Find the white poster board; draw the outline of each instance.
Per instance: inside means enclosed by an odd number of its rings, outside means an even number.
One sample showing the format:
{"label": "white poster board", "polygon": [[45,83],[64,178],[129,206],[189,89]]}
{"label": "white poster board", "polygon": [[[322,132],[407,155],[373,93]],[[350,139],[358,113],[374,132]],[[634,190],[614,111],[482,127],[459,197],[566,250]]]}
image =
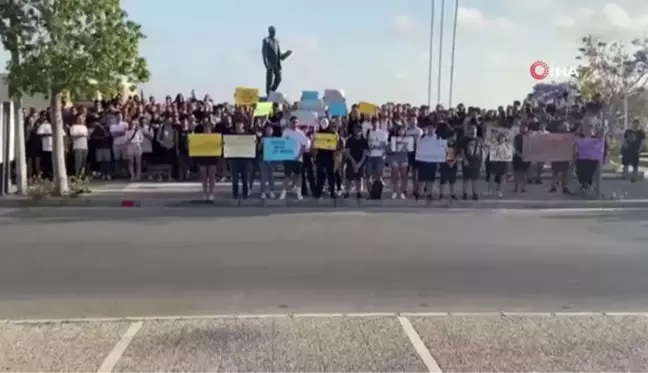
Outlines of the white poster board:
{"label": "white poster board", "polygon": [[257,153],[256,140],[256,135],[223,135],[223,156],[226,158],[256,158]]}
{"label": "white poster board", "polygon": [[411,136],[404,136],[402,137],[392,137],[390,143],[390,150],[393,152],[403,152],[405,151],[410,152],[414,152],[414,138]]}
{"label": "white poster board", "polygon": [[426,136],[419,140],[414,160],[427,163],[442,163],[446,161],[447,151],[447,141],[433,136],[428,137]]}

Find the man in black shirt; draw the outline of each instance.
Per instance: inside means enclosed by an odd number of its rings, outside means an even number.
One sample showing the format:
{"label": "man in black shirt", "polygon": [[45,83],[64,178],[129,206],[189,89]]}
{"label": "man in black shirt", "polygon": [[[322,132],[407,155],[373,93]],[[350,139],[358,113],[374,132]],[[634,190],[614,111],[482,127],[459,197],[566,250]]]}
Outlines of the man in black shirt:
{"label": "man in black shirt", "polygon": [[[321,198],[324,186],[324,179],[326,179],[329,188],[330,198],[336,198],[335,187],[335,158],[336,152],[340,150],[342,146],[342,143],[338,136],[338,146],[336,150],[314,149],[314,155],[316,167],[316,186],[314,192],[314,197],[317,199]],[[320,123],[320,128],[316,133],[331,134],[337,134],[337,128],[329,123],[328,119],[323,119]]]}
{"label": "man in black shirt", "polygon": [[462,166],[463,186],[463,199],[468,200],[469,188],[472,193],[472,200],[478,200],[478,195],[476,185],[479,178],[482,164],[484,159],[485,147],[483,139],[478,136],[478,127],[474,122],[470,122],[460,142],[461,156],[463,162]]}
{"label": "man in black shirt", "polygon": [[640,157],[640,155],[644,148],[645,134],[641,128],[638,120],[633,120],[633,128],[627,129],[624,133],[624,139],[621,152],[624,178],[628,176],[629,168],[632,167],[632,175],[631,179],[633,182],[638,180],[638,172]]}
{"label": "man in black shirt", "polygon": [[343,198],[349,198],[349,191],[351,186],[351,182],[354,181],[356,189],[356,195],[358,199],[362,198],[361,187],[362,189],[362,178],[364,175],[364,169],[366,158],[367,160],[369,146],[368,145],[367,139],[362,136],[362,127],[358,126],[354,127],[352,136],[347,140],[345,148],[346,150],[347,163],[346,168],[346,191]]}

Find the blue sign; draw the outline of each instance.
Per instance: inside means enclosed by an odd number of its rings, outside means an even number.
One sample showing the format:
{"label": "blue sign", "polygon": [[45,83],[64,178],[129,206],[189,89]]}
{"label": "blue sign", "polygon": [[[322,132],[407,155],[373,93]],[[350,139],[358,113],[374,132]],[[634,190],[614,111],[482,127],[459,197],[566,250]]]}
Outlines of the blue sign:
{"label": "blue sign", "polygon": [[328,113],[330,117],[344,116],[348,114],[348,110],[346,104],[347,103],[339,102],[334,102],[329,104]]}
{"label": "blue sign", "polygon": [[295,140],[287,138],[282,138],[272,137],[263,139],[263,157],[264,161],[288,161],[296,159],[297,151],[297,145]]}
{"label": "blue sign", "polygon": [[304,101],[312,101],[319,100],[319,92],[317,91],[302,91],[302,95],[301,100]]}

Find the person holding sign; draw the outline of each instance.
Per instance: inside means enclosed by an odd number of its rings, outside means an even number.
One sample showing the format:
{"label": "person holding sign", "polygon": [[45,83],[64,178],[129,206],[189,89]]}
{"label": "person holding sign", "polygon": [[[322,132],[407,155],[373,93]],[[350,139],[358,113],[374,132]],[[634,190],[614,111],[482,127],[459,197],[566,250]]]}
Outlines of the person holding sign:
{"label": "person holding sign", "polygon": [[436,134],[436,125],[430,122],[425,128],[425,132],[418,141],[415,159],[418,166],[419,179],[418,190],[415,190],[415,198],[418,199],[427,190],[427,200],[433,200],[436,193],[435,183],[438,166],[445,157],[446,153],[447,143]]}
{"label": "person holding sign", "polygon": [[358,199],[362,198],[362,179],[364,175],[365,162],[368,154],[368,145],[367,141],[362,134],[362,126],[357,126],[354,130],[353,135],[346,141],[346,151],[345,151],[347,160],[346,171],[346,185],[344,198],[349,198],[349,191],[351,188],[351,183],[354,182],[356,190],[356,196]]}
{"label": "person holding sign", "polygon": [[301,175],[303,170],[303,154],[310,146],[310,140],[304,132],[298,128],[299,124],[297,117],[293,116],[289,119],[289,127],[285,129],[282,136],[290,139],[296,142],[296,151],[294,160],[284,162],[284,170],[285,174],[283,190],[278,198],[282,200],[286,198],[287,190],[294,189],[298,200],[302,200],[303,198],[301,191],[301,183],[302,179]]}
{"label": "person holding sign", "polygon": [[389,134],[384,130],[379,127],[378,118],[374,117],[371,120],[371,129],[366,134],[369,147],[369,151],[367,163],[367,191],[371,190],[371,186],[373,182],[378,181],[384,184],[383,179],[383,170],[385,162],[385,156],[388,143]]}
{"label": "person holding sign", "polygon": [[265,160],[263,156],[264,152],[264,139],[273,137],[274,128],[270,123],[266,123],[263,129],[263,133],[258,142],[260,156],[259,157],[260,187],[261,199],[271,198],[271,199],[275,198],[274,189],[275,180],[274,179],[274,161]]}
{"label": "person holding sign", "polygon": [[314,198],[320,199],[324,188],[324,180],[326,179],[328,185],[330,197],[332,198],[336,198],[335,180],[335,159],[336,153],[340,151],[342,147],[342,142],[336,131],[336,128],[329,123],[328,119],[323,118],[320,122],[320,127],[315,135],[316,139],[318,134],[322,134],[333,135],[337,138],[336,147],[335,149],[316,149],[313,141],[313,148],[316,170],[316,186],[314,192]]}
{"label": "person holding sign", "polygon": [[[204,199],[210,201],[214,201],[214,191],[216,183],[216,176],[219,157],[211,156],[206,157],[192,157],[198,166]],[[195,127],[193,133],[196,134],[209,134],[214,133],[214,125],[208,116],[202,122]],[[218,149],[219,153],[222,149]]]}
{"label": "person holding sign", "polygon": [[446,158],[445,162],[440,164],[440,178],[439,199],[443,199],[446,184],[448,185],[449,193],[451,199],[456,200],[457,198],[455,192],[455,186],[457,178],[458,164],[458,160],[460,152],[456,139],[457,135],[454,131],[448,131],[446,134],[447,147],[446,154]]}
{"label": "person holding sign", "polygon": [[469,191],[472,192],[472,199],[476,201],[479,199],[477,188],[477,182],[479,179],[481,169],[484,159],[485,151],[486,147],[482,138],[478,137],[478,126],[474,121],[467,124],[466,130],[461,142],[461,157],[463,162],[462,166],[463,186],[463,199],[467,200],[469,195]]}
{"label": "person holding sign", "polygon": [[[230,164],[232,187],[232,195],[234,199],[238,199],[239,195],[239,180],[242,188],[242,198],[247,199],[249,195],[249,180],[251,176],[252,164],[256,155],[256,147],[255,143],[256,135],[245,129],[243,118],[236,118],[234,125],[234,132],[230,135],[238,135],[229,138],[237,138],[237,147],[228,146],[227,134],[224,138],[224,150],[223,155],[229,159]],[[251,148],[248,147],[248,142],[238,142],[242,139],[247,140],[249,136]],[[251,154],[249,156],[249,149],[251,149]],[[233,152],[229,154],[228,150]]]}
{"label": "person holding sign", "polygon": [[400,198],[401,199],[406,199],[406,190],[408,178],[408,157],[409,149],[414,147],[411,143],[414,138],[406,136],[405,126],[399,125],[394,127],[388,139],[389,145],[389,150],[387,158],[391,168],[392,195],[392,199]]}

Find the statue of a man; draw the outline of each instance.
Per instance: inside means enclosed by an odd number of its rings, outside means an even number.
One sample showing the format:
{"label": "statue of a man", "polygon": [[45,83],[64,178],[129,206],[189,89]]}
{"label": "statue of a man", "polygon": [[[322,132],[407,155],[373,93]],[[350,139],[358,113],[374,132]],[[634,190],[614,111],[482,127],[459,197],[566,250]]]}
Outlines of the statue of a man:
{"label": "statue of a man", "polygon": [[282,69],[281,62],[287,58],[293,53],[289,50],[282,54],[278,39],[275,39],[276,31],[273,25],[268,28],[268,37],[264,38],[262,44],[262,53],[264,65],[266,69],[266,96],[277,90],[282,80],[281,69]]}

